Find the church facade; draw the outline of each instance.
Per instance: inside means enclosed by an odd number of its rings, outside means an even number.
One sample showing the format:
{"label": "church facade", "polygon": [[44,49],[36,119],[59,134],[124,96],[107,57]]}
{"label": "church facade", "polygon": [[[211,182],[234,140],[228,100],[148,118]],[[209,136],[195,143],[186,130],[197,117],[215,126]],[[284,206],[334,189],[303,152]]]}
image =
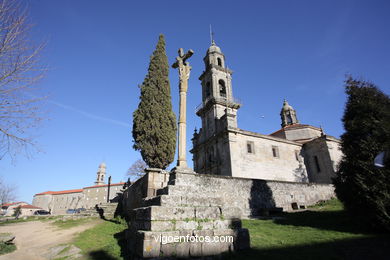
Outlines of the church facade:
{"label": "church facade", "polygon": [[335,173],[337,165],[342,155],[340,148],[340,142],[337,138],[327,135],[318,127],[300,123],[295,110],[285,99],[280,113],[282,122],[280,129],[271,134],[266,135],[240,129],[237,124],[237,112],[241,105],[239,101],[234,98],[232,84],[232,71],[225,66],[225,57],[220,48],[213,41],[204,58],[205,70],[199,78],[202,86],[202,103],[197,107],[196,114],[201,118],[202,126],[198,133],[196,129],[192,139],[193,147],[191,151],[193,155],[194,169],[197,173],[229,176],[253,179],[257,179],[296,182],[331,183]]}

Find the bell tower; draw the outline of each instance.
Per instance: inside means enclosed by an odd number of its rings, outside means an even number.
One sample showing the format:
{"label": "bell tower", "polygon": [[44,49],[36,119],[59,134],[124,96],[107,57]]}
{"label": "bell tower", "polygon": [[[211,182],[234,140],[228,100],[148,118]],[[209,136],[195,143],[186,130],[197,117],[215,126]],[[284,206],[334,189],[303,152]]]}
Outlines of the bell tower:
{"label": "bell tower", "polygon": [[198,107],[196,112],[198,116],[200,116],[202,120],[202,128],[205,132],[204,138],[211,136],[219,131],[221,121],[218,126],[217,120],[225,120],[227,125],[231,127],[237,127],[237,120],[236,118],[237,110],[240,106],[239,102],[236,102],[233,96],[232,85],[232,73],[234,72],[226,67],[225,56],[213,40],[211,45],[208,49],[205,57],[204,58],[205,70],[199,78],[202,88],[202,102]]}
{"label": "bell tower", "polygon": [[282,128],[286,127],[286,126],[295,124],[299,123],[299,122],[297,118],[296,112],[293,108],[293,107],[288,104],[287,100],[284,100],[282,109],[280,115],[281,115],[282,125],[281,123]]}
{"label": "bell tower", "polygon": [[98,170],[97,174],[97,178],[95,182],[95,185],[104,185],[105,183],[104,181],[106,173],[106,165],[104,162],[100,164]]}
{"label": "bell tower", "polygon": [[196,113],[201,119],[202,126],[198,133],[196,129],[192,139],[193,147],[191,151],[193,154],[194,170],[199,173],[222,175],[227,175],[231,174],[230,163],[229,144],[228,139],[229,133],[229,129],[237,129],[237,111],[241,105],[233,96],[232,85],[232,75],[233,71],[227,68],[225,57],[220,48],[212,41],[211,45],[208,49],[204,58],[205,69],[199,78],[201,82],[202,92],[202,103],[196,108]]}

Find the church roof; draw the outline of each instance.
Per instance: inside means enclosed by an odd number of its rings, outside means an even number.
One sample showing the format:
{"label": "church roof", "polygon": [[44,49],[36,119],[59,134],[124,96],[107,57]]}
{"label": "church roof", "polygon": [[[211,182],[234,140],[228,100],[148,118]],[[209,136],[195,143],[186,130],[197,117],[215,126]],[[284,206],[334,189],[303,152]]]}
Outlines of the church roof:
{"label": "church roof", "polygon": [[317,130],[321,130],[320,128],[305,124],[301,124],[297,123],[297,124],[288,125],[268,135],[272,136],[284,131],[288,130],[304,128],[311,128]]}
{"label": "church roof", "polygon": [[84,191],[81,189],[72,189],[74,190],[70,190],[56,191],[48,191],[36,194],[35,193],[35,197],[37,195],[55,195],[59,194],[76,193]]}
{"label": "church roof", "polygon": [[[107,187],[108,185],[109,184],[105,184],[101,185],[97,185],[86,187],[82,188],[84,189],[95,188],[103,187]],[[111,186],[117,186],[124,185],[124,182],[119,182],[121,183],[115,183],[109,185]]]}
{"label": "church roof", "polygon": [[28,204],[27,205],[23,205],[19,207],[21,208],[30,209],[42,209],[42,208]]}

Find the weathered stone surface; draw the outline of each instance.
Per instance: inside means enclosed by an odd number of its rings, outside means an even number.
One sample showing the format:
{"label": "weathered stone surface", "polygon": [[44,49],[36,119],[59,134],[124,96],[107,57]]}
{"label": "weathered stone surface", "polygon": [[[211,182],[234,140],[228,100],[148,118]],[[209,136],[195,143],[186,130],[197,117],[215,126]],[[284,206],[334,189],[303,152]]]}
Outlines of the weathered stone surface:
{"label": "weathered stone surface", "polygon": [[219,207],[195,207],[195,218],[198,219],[217,219],[221,217],[221,212]]}
{"label": "weathered stone surface", "polygon": [[150,206],[148,207],[138,208],[134,210],[135,212],[135,219],[138,220],[177,220],[192,219],[195,217],[195,213],[194,208],[188,207],[178,207]]}
{"label": "weathered stone surface", "polygon": [[202,255],[202,243],[196,242],[194,243],[190,243],[190,248],[189,252],[191,257],[201,257]]}
{"label": "weathered stone surface", "polygon": [[180,243],[176,244],[176,257],[181,258],[188,258],[190,254],[190,244],[188,243]]}
{"label": "weathered stone surface", "polygon": [[223,207],[222,210],[222,215],[223,217],[228,219],[237,218],[241,218],[242,214],[241,209],[237,207]]}

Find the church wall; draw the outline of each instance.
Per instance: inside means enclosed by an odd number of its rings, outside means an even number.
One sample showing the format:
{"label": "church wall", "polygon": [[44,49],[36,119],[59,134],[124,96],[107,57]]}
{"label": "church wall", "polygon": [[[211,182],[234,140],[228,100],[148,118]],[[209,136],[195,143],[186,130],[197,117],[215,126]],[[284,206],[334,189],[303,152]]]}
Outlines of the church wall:
{"label": "church wall", "polygon": [[52,200],[53,198],[51,194],[45,194],[43,195],[35,195],[32,202],[32,205],[35,206],[42,208],[44,210],[50,211],[49,210],[49,204]]}
{"label": "church wall", "polygon": [[[107,203],[108,187],[107,185],[100,185],[102,186],[97,186],[87,187],[83,189],[83,194],[84,200],[83,202],[84,208],[91,208],[95,207],[96,204]],[[110,195],[109,199],[112,199],[117,196],[117,193],[121,191],[120,190],[123,184],[119,185],[114,185],[110,186]]]}
{"label": "church wall", "polygon": [[328,148],[329,153],[332,164],[332,166],[335,172],[338,170],[338,166],[342,158],[343,154],[341,150],[341,143],[339,140],[335,139],[332,138],[332,139],[326,141]]}
{"label": "church wall", "polygon": [[74,209],[83,207],[83,196],[82,192],[77,192],[75,193],[57,194],[53,194],[52,197],[53,198],[48,207],[52,214],[66,214],[67,209]]}
{"label": "church wall", "polygon": [[332,178],[335,177],[335,172],[337,169],[337,165],[342,155],[341,151],[339,149],[339,141],[333,138],[331,139],[327,138],[327,136],[323,136],[304,144],[305,163],[306,165],[310,182],[323,183],[332,183]]}
{"label": "church wall", "polygon": [[316,130],[308,127],[306,128],[288,129],[285,130],[285,135],[287,140],[293,140],[310,139],[318,137],[322,134],[321,133],[319,130]]}
{"label": "church wall", "polygon": [[[302,164],[297,160],[296,151],[300,153],[301,149],[301,145],[290,142],[286,142],[281,140],[262,137],[261,135],[240,130],[240,132],[230,132],[229,137],[232,165],[232,176],[235,177],[272,180],[289,181],[307,181],[307,175],[302,168]],[[252,144],[253,153],[248,153],[247,148],[248,142]],[[278,156],[274,157],[273,149],[274,147]]]}

